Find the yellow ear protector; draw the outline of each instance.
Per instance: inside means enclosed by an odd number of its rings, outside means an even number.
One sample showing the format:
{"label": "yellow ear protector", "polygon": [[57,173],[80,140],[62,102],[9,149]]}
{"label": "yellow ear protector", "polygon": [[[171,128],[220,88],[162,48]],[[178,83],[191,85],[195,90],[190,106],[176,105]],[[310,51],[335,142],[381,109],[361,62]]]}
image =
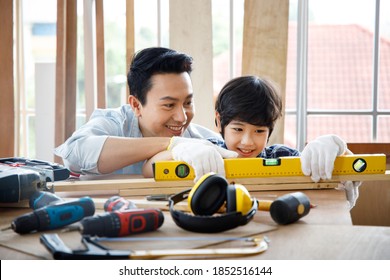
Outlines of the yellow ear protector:
{"label": "yellow ear protector", "polygon": [[[252,219],[258,208],[257,200],[251,198],[248,191],[241,185],[229,184],[224,177],[213,173],[208,173],[201,177],[192,189],[188,189],[169,198],[170,212],[175,223],[182,228],[191,231],[209,233],[225,231],[246,224]],[[174,209],[174,205],[187,198],[189,207],[194,215],[188,214]],[[224,213],[213,216],[225,203],[226,213]]]}

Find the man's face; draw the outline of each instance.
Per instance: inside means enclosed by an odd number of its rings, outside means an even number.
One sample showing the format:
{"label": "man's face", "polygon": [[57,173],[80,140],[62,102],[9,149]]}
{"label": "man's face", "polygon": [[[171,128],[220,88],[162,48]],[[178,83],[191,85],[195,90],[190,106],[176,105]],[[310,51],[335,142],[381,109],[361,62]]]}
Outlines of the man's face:
{"label": "man's face", "polygon": [[157,74],[152,76],[152,86],[146,97],[146,102],[143,106],[134,96],[129,96],[129,102],[138,118],[140,129],[144,137],[169,137],[182,135],[185,130],[188,126],[193,118],[194,114],[193,93],[192,83],[189,74],[185,72],[178,74]]}
{"label": "man's face", "polygon": [[[224,138],[227,149],[237,152],[239,158],[250,158],[257,157],[263,150],[266,146],[269,134],[269,128],[264,126],[257,126],[244,122],[236,120],[232,120],[224,129]],[[219,118],[217,115],[217,125],[219,130],[221,131]]]}

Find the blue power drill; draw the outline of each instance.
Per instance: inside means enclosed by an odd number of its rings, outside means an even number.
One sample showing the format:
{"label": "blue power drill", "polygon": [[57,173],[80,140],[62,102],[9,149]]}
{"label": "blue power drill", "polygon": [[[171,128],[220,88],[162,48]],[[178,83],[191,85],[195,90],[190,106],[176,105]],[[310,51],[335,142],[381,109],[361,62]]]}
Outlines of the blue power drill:
{"label": "blue power drill", "polygon": [[95,211],[95,206],[93,200],[87,196],[81,198],[69,201],[59,201],[37,209],[30,213],[25,214],[15,218],[11,224],[11,228],[17,233],[22,234],[38,231],[42,231],[56,229],[66,226],[79,221],[85,217],[94,215]]}

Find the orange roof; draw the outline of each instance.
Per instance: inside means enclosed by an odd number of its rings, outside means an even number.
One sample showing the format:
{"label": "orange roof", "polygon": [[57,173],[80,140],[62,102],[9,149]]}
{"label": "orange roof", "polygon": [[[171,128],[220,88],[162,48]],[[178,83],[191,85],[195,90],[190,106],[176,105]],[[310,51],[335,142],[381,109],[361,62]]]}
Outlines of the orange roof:
{"label": "orange roof", "polygon": [[[308,41],[308,109],[337,110],[372,110],[373,47],[373,33],[358,25],[314,25],[309,25]],[[308,140],[325,133],[336,133],[343,137],[350,142],[371,142],[371,116],[346,116],[340,117],[330,116],[322,117],[316,116],[315,121],[312,117],[308,119]],[[379,97],[378,102],[379,109],[390,109],[390,39],[380,38],[380,60],[378,91]],[[286,108],[295,109],[296,102],[296,24],[290,22],[286,90]],[[216,95],[229,78],[228,54],[224,53],[214,59],[214,85]],[[384,124],[378,128],[378,141],[390,141],[390,130]],[[241,74],[241,56],[242,48],[236,50],[236,76]],[[286,124],[286,129],[294,129],[295,125],[291,122],[291,126]],[[286,135],[291,134],[287,130]]]}

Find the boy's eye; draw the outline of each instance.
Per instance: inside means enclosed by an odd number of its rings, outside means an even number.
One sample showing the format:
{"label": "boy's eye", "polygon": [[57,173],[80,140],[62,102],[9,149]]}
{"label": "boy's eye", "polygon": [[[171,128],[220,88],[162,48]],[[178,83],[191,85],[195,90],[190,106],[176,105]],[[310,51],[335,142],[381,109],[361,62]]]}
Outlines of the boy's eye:
{"label": "boy's eye", "polygon": [[267,129],[259,129],[254,132],[258,134],[263,134],[267,132]]}
{"label": "boy's eye", "polygon": [[234,127],[232,128],[233,130],[239,132],[244,130],[242,128]]}

